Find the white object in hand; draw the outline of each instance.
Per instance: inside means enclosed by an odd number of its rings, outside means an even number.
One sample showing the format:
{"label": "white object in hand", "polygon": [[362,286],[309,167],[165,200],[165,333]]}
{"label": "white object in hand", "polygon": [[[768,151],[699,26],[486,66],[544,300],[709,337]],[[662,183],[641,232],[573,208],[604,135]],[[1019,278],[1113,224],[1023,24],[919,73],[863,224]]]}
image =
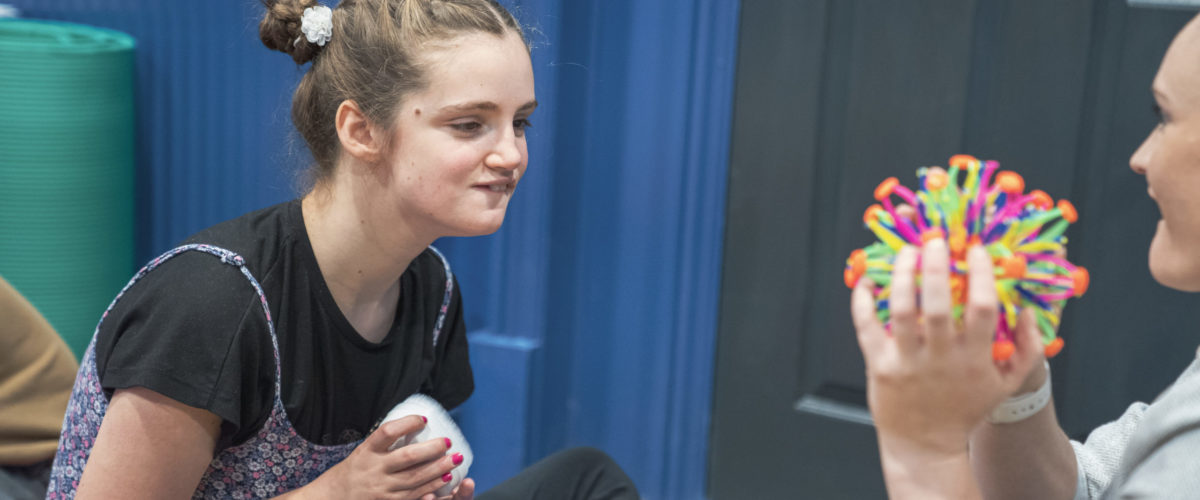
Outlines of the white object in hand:
{"label": "white object in hand", "polygon": [[383,423],[411,415],[424,416],[427,420],[425,427],[420,431],[403,436],[390,447],[389,451],[408,445],[439,438],[450,438],[451,446],[447,454],[461,453],[464,461],[451,471],[452,480],[435,491],[438,496],[449,496],[465,477],[473,461],[473,455],[470,447],[462,433],[450,415],[437,401],[426,395],[417,393],[395,406],[385,417]]}

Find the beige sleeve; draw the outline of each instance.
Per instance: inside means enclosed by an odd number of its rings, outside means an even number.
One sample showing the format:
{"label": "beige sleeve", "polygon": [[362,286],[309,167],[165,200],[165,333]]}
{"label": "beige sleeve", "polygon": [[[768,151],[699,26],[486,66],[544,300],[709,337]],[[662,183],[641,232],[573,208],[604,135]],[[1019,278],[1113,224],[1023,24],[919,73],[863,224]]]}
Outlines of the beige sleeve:
{"label": "beige sleeve", "polygon": [[0,276],[0,465],[28,465],[48,459],[54,455],[66,407],[78,368],[78,363],[66,344],[34,306]]}

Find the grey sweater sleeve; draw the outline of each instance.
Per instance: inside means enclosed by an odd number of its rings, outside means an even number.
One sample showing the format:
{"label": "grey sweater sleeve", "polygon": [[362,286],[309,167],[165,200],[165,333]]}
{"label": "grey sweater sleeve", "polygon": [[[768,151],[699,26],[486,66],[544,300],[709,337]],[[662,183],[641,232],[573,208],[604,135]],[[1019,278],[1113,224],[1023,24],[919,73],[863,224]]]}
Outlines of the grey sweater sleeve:
{"label": "grey sweater sleeve", "polygon": [[1098,500],[1116,475],[1124,452],[1130,438],[1141,423],[1144,414],[1147,407],[1145,403],[1138,402],[1129,406],[1120,418],[1099,427],[1092,431],[1084,443],[1071,440],[1077,460],[1077,488],[1074,500]]}
{"label": "grey sweater sleeve", "polygon": [[1132,470],[1121,484],[1111,486],[1106,498],[1123,500],[1136,499],[1191,499],[1200,498],[1200,460],[1197,460],[1197,454],[1200,449],[1200,432],[1194,428],[1175,435],[1170,439],[1162,442]]}
{"label": "grey sweater sleeve", "polygon": [[1076,498],[1096,499],[1200,498],[1200,461],[1196,458],[1200,452],[1200,360],[1194,360],[1173,384],[1149,405],[1138,403],[1131,406],[1121,418],[1094,431],[1085,444],[1074,446],[1082,480]]}

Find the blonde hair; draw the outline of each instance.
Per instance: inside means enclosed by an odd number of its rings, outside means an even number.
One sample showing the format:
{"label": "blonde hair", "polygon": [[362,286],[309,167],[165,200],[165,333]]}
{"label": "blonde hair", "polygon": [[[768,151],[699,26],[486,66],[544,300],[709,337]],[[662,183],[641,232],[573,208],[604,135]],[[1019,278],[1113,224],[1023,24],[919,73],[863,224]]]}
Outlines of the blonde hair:
{"label": "blonde hair", "polygon": [[443,40],[470,33],[486,33],[502,37],[511,31],[525,41],[522,29],[510,12],[494,0],[343,0],[333,11],[332,38],[323,46],[308,42],[301,33],[301,17],[305,9],[317,5],[316,0],[262,0],[267,10],[259,26],[260,37],[268,48],[289,54],[297,64],[313,63],[293,94],[292,121],[304,139],[316,163],[311,178],[318,183],[332,175],[340,145],[335,128],[336,110],[343,101],[352,100],[372,123],[389,131],[401,102],[405,97],[426,87],[425,70],[420,52],[427,42]]}

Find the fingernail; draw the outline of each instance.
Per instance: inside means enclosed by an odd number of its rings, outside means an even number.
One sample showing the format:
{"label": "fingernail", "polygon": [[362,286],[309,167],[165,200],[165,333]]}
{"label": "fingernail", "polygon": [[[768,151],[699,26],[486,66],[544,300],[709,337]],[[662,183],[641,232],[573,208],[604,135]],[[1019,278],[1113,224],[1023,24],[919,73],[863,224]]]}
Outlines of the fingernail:
{"label": "fingernail", "polygon": [[451,440],[448,438],[444,438],[444,441],[447,448],[450,448],[452,443],[451,444]]}
{"label": "fingernail", "polygon": [[442,479],[443,481],[448,483],[449,482],[453,479],[452,473],[448,473],[444,475],[443,474]]}
{"label": "fingernail", "polygon": [[427,423],[428,421],[426,417],[425,416],[421,416],[422,419],[424,423]]}
{"label": "fingernail", "polygon": [[458,465],[462,463],[464,459],[463,455],[461,453],[457,453],[452,456],[452,462],[454,465]]}

